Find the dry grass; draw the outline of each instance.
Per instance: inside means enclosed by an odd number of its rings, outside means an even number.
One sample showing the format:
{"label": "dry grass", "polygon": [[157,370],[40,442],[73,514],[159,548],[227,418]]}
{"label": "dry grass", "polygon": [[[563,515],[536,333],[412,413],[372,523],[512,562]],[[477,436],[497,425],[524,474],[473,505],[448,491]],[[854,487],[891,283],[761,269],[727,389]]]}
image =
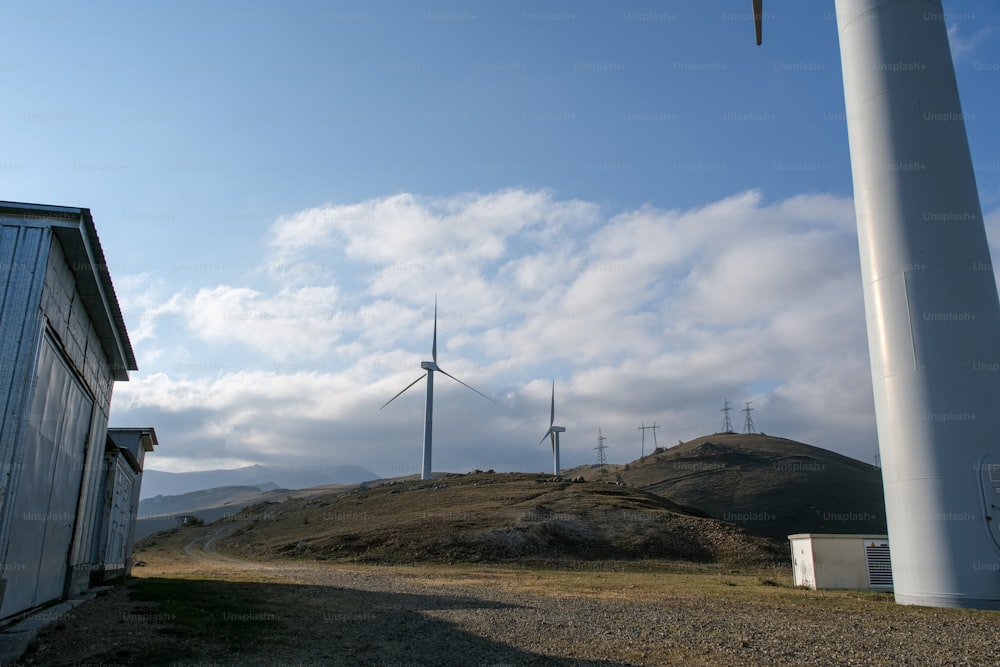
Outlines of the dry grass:
{"label": "dry grass", "polygon": [[467,563],[497,562],[660,559],[706,562],[737,561],[761,563],[784,558],[785,546],[749,534],[726,523],[693,514],[659,496],[602,482],[574,483],[536,475],[483,473],[447,476],[433,481],[404,481],[374,484],[351,492],[245,508],[233,521],[236,528],[224,541],[226,549],[252,559],[279,558],[391,564],[420,562]]}
{"label": "dry grass", "polygon": [[[580,561],[540,566],[426,563],[387,565],[280,558],[268,561],[246,561],[223,548],[222,533],[239,525],[190,527],[142,543],[136,555],[147,564],[136,568],[123,596],[119,591],[84,604],[78,615],[42,637],[25,665],[127,664],[160,665],[344,665],[400,663],[446,665],[489,664],[625,667],[679,665],[993,664],[996,613],[904,607],[893,604],[890,595],[844,591],[812,591],[793,588],[789,568],[735,567],[723,564],[670,561]],[[167,619],[163,623],[121,622],[123,617],[147,615]]]}
{"label": "dry grass", "polygon": [[[892,594],[854,591],[814,591],[793,587],[790,568],[781,566],[764,567],[753,565],[736,570],[732,565],[653,560],[641,561],[582,561],[524,565],[508,563],[490,565],[429,563],[393,565],[297,560],[245,561],[232,552],[210,553],[189,549],[187,558],[177,558],[191,542],[203,544],[206,537],[216,534],[218,527],[206,526],[181,529],[145,540],[139,547],[136,557],[146,563],[132,572],[137,577],[197,579],[238,583],[293,583],[296,579],[294,568],[299,566],[327,568],[335,571],[374,575],[390,573],[395,577],[440,587],[478,587],[535,595],[658,602],[673,599],[741,598],[766,603],[825,605],[848,608],[859,608],[892,603]],[[218,546],[219,540],[212,540],[212,546]]]}

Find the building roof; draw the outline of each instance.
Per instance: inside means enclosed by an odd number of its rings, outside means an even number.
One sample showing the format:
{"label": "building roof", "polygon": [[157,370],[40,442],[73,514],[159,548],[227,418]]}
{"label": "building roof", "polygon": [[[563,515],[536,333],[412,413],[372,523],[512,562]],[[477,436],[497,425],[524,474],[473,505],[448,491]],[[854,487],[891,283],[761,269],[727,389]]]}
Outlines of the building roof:
{"label": "building roof", "polygon": [[151,452],[158,443],[155,428],[151,427],[117,427],[107,429],[107,435],[106,444],[109,449],[115,448],[123,455],[137,473],[142,473],[142,463],[145,453]]}
{"label": "building roof", "polygon": [[111,365],[112,375],[115,380],[128,380],[128,370],[138,370],[135,357],[93,219],[90,209],[0,201],[0,216],[17,218],[27,226],[50,227],[61,244],[76,280],[77,288]]}

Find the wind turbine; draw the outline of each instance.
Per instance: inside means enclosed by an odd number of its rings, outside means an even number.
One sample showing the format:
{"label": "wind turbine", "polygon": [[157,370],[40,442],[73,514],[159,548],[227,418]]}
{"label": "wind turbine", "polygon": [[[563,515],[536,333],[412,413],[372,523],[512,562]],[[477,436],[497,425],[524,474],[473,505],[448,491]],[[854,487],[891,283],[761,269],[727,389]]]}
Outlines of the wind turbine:
{"label": "wind turbine", "polygon": [[426,377],[427,383],[423,445],[423,459],[421,476],[422,480],[432,479],[431,465],[432,449],[433,384],[434,373],[439,372],[468,388],[494,403],[493,399],[453,376],[441,368],[437,362],[437,301],[435,297],[434,323],[431,361],[424,361],[419,365],[427,372],[408,385],[378,409],[381,410],[420,381]]}
{"label": "wind turbine", "polygon": [[538,444],[541,444],[547,437],[551,438],[553,453],[553,465],[554,475],[558,476],[560,473],[559,448],[559,434],[566,431],[565,427],[554,425],[555,408],[554,407],[554,380],[552,386],[551,410],[550,415],[550,427]]}
{"label": "wind turbine", "polygon": [[[835,0],[874,398],[895,600],[902,604],[1000,610],[1000,579],[996,575],[1000,541],[1000,476],[1000,450],[992,420],[1000,393],[1000,304],[958,89],[942,0]],[[762,0],[753,0],[758,45],[761,40]]]}

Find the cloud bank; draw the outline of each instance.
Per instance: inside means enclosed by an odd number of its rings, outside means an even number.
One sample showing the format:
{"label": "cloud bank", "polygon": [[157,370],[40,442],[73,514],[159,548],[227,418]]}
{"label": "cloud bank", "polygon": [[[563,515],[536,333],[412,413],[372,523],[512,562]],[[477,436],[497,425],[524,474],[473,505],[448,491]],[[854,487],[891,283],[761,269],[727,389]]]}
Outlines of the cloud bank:
{"label": "cloud bank", "polygon": [[149,464],[158,469],[178,470],[265,462],[357,464],[387,477],[419,470],[424,392],[421,383],[380,412],[379,406],[420,375],[419,361],[430,358],[434,301],[438,299],[438,353],[441,367],[497,400],[494,405],[441,375],[435,385],[435,470],[545,470],[551,464],[546,445],[536,445],[548,425],[549,382],[556,380],[557,420],[566,426],[561,457],[566,467],[595,461],[598,427],[608,436],[609,461],[625,462],[640,456],[639,424],[657,422],[660,446],[720,430],[725,397],[739,410],[749,400],[759,431],[791,437],[871,462],[875,453],[875,433],[853,205],[850,200],[816,193],[768,203],[759,191],[742,192],[691,210],[637,209],[609,213],[599,202],[560,198],[551,191],[517,189],[426,198],[408,192],[350,204],[329,204],[296,212],[274,221],[256,259],[224,282],[168,293],[154,275],[127,276],[121,293],[143,372],[116,387],[112,418],[117,424],[154,424],[163,444]]}

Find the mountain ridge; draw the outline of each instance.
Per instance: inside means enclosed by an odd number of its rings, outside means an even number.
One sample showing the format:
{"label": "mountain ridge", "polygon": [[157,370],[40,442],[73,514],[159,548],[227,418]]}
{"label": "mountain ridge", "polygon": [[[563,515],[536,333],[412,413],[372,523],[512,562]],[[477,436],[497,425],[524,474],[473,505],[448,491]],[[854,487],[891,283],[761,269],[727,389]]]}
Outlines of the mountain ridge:
{"label": "mountain ridge", "polygon": [[379,479],[378,475],[361,467],[351,465],[303,467],[267,466],[257,464],[240,468],[184,472],[169,472],[148,468],[143,473],[140,500],[159,496],[174,496],[221,487],[242,486],[293,489],[300,489],[335,484],[352,484]]}

